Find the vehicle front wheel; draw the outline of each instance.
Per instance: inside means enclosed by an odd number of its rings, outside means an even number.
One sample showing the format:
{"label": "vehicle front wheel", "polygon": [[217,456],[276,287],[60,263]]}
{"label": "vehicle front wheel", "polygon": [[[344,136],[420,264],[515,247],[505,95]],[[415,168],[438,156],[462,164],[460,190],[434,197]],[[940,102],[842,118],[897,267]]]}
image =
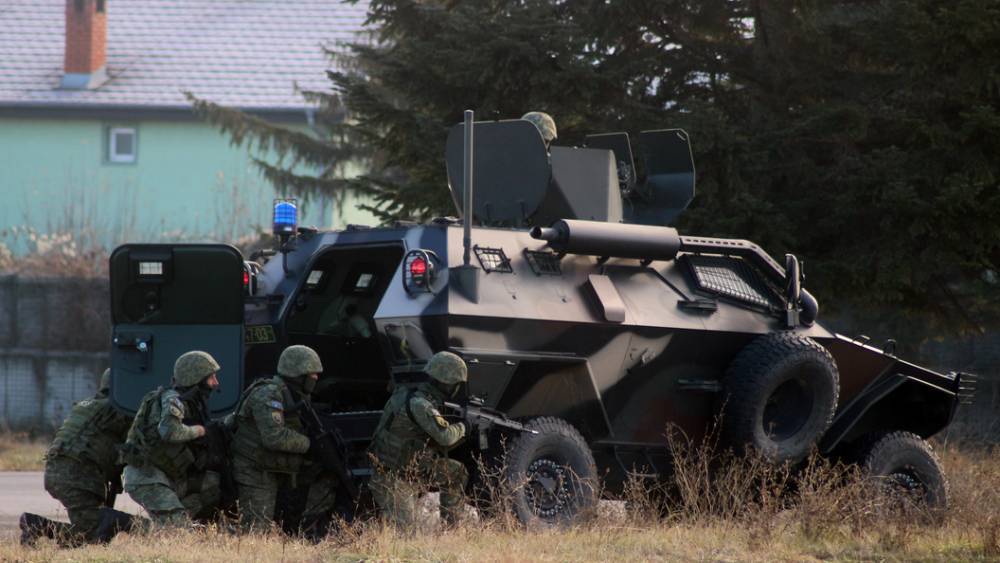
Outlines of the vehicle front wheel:
{"label": "vehicle front wheel", "polygon": [[908,496],[928,508],[936,510],[945,510],[948,505],[948,483],[938,459],[927,442],[915,434],[903,431],[896,431],[873,437],[863,448],[860,457],[860,465],[865,474],[883,483],[888,493]]}
{"label": "vehicle front wheel", "polygon": [[774,464],[797,463],[804,459],[831,423],[837,406],[839,390],[839,373],[832,355],[822,346],[808,337],[789,332],[779,332],[760,336],[740,351],[730,366],[724,378],[721,411],[722,441],[740,454],[755,451]]}
{"label": "vehicle front wheel", "polygon": [[541,417],[530,421],[526,426],[537,433],[524,432],[515,439],[507,455],[505,477],[513,510],[520,521],[526,525],[546,527],[569,523],[597,504],[597,473],[593,454],[581,434],[565,420],[551,417]]}

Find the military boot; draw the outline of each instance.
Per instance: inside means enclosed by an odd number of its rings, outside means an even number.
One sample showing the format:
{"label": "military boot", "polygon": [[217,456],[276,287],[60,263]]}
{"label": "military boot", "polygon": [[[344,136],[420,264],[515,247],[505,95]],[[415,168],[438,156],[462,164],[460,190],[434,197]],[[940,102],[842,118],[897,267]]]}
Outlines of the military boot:
{"label": "military boot", "polygon": [[19,526],[21,531],[20,542],[22,545],[29,546],[33,545],[39,538],[44,537],[51,539],[66,537],[70,534],[71,524],[54,521],[39,515],[30,513],[22,513],[19,520]]}
{"label": "military boot", "polygon": [[105,507],[101,509],[101,518],[100,523],[95,533],[95,541],[102,543],[109,543],[117,533],[122,532],[128,533],[140,522],[145,519],[110,508]]}

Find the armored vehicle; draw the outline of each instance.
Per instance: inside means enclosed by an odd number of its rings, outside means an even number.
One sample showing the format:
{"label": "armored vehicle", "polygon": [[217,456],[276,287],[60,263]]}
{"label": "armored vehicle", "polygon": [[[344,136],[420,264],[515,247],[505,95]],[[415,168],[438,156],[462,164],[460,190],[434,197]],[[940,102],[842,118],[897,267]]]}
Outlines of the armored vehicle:
{"label": "armored vehicle", "polygon": [[633,472],[669,477],[670,454],[664,434],[669,426],[696,440],[717,428],[722,444],[739,452],[755,450],[777,463],[798,463],[814,448],[826,456],[856,448],[867,470],[922,493],[935,506],[946,503],[946,481],[925,440],[948,425],[971,377],[938,373],[896,357],[892,351],[832,332],[818,322],[819,302],[803,287],[798,259],[788,254],[779,262],[750,241],[682,235],[669,226],[694,196],[694,167],[687,134],[679,129],[641,132],[634,153],[627,133],[590,135],[584,147],[546,147],[532,123],[520,120],[473,123],[469,115],[449,132],[446,161],[450,189],[461,217],[327,232],[296,226],[294,200],[276,201],[274,229],[280,244],[274,251],[246,258],[231,246],[206,244],[127,244],[109,257],[113,319],[113,399],[120,408],[133,411],[143,392],[168,382],[174,360],[187,349],[208,350],[221,362],[221,391],[210,400],[211,411],[220,417],[233,409],[243,387],[274,372],[282,348],[300,343],[318,350],[325,367],[316,395],[324,424],[338,429],[349,447],[353,476],[363,481],[366,470],[365,449],[391,387],[419,381],[423,365],[434,352],[447,349],[462,355],[469,365],[468,395],[495,420],[517,420],[532,432],[482,421],[463,448],[504,464],[516,512],[525,521],[559,522],[593,501],[596,481],[613,494]]}

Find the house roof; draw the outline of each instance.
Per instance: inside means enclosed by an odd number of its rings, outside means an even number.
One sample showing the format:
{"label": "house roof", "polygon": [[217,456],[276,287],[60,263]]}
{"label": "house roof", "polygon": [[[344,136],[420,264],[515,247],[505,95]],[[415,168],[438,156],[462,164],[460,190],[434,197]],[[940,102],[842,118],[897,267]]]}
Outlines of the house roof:
{"label": "house roof", "polygon": [[259,112],[300,111],[310,106],[296,90],[326,90],[331,86],[325,71],[334,66],[323,49],[336,49],[340,42],[357,40],[365,20],[368,1],[347,4],[334,0],[107,0],[107,82],[93,90],[61,90],[65,37],[65,0],[3,0],[0,9],[0,107],[41,110],[73,109],[77,110],[120,109],[191,111],[183,92],[188,90],[198,97],[228,106]]}

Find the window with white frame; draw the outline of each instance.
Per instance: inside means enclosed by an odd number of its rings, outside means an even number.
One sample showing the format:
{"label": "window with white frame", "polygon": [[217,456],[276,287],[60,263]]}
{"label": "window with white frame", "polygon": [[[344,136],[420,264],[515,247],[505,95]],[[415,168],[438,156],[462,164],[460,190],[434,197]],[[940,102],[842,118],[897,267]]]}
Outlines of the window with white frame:
{"label": "window with white frame", "polygon": [[135,127],[110,127],[108,130],[108,161],[114,163],[133,163],[136,161],[137,149],[137,136]]}

